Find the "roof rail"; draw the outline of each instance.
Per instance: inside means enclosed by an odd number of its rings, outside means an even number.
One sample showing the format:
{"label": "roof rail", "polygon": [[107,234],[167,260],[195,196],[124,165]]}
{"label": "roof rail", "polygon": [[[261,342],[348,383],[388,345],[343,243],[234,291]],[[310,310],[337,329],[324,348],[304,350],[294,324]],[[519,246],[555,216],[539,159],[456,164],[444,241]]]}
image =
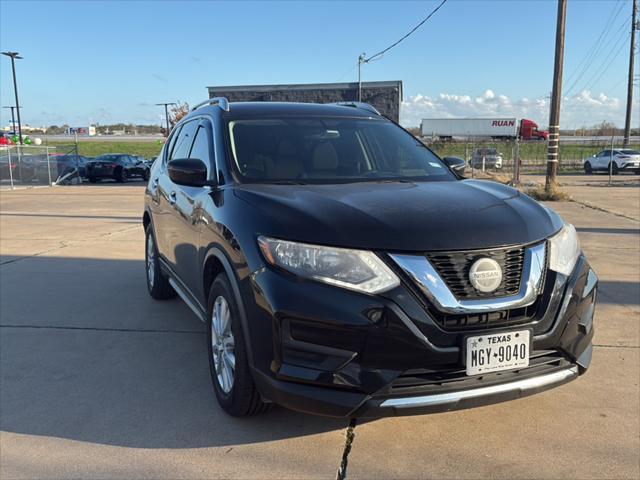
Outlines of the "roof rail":
{"label": "roof rail", "polygon": [[379,111],[374,107],[368,103],[355,101],[343,101],[341,102],[336,102],[333,104],[337,105],[346,106],[361,109],[373,113],[377,115],[381,115]]}
{"label": "roof rail", "polygon": [[191,112],[203,106],[210,105],[216,105],[220,107],[223,111],[229,111],[229,103],[227,97],[214,97],[206,100],[197,104],[191,108]]}

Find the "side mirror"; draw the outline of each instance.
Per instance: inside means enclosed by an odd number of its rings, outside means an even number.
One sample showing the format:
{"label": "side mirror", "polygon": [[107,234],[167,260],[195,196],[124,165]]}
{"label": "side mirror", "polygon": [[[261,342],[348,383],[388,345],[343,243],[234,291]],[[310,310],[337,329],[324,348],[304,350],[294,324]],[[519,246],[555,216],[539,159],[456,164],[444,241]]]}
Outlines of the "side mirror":
{"label": "side mirror", "polygon": [[171,180],[175,183],[180,185],[198,187],[202,187],[210,184],[207,179],[207,168],[204,162],[198,159],[190,158],[184,158],[182,159],[174,159],[168,162],[168,173]]}
{"label": "side mirror", "polygon": [[466,166],[466,162],[464,159],[456,157],[446,157],[442,159],[446,165],[453,171],[458,175],[463,176],[465,172]]}

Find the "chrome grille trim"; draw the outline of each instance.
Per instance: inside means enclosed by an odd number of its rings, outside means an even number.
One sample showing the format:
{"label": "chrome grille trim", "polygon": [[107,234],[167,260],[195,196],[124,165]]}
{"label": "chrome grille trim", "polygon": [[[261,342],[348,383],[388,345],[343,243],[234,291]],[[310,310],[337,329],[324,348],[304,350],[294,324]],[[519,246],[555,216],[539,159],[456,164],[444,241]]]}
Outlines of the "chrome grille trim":
{"label": "chrome grille trim", "polygon": [[526,248],[522,277],[522,282],[518,293],[510,296],[497,298],[486,298],[471,300],[458,300],[449,288],[436,269],[426,257],[421,255],[390,254],[391,259],[410,277],[434,306],[442,312],[459,314],[488,312],[529,306],[534,303],[542,288],[544,278],[546,255],[546,241],[542,243]]}

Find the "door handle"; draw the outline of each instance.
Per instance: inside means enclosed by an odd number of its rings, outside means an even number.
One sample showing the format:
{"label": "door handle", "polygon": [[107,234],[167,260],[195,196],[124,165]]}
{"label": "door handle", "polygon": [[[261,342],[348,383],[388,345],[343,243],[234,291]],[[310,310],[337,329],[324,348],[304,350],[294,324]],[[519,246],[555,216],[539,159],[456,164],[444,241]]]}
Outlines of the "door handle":
{"label": "door handle", "polygon": [[174,191],[172,191],[169,196],[169,202],[172,206],[173,205],[176,203],[176,192]]}

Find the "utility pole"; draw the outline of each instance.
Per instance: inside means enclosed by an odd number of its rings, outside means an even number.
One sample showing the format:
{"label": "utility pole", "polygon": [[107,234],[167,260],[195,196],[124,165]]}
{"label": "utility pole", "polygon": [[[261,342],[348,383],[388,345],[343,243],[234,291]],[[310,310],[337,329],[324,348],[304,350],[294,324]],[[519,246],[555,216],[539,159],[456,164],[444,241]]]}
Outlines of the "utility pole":
{"label": "utility pole", "polygon": [[2,54],[11,58],[13,77],[14,88],[15,100],[15,107],[17,112],[18,126],[18,130],[19,142],[22,146],[23,143],[21,127],[20,107],[19,104],[17,83],[15,65],[15,59],[23,59],[23,57],[20,57],[18,52],[12,52],[8,51],[6,52],[2,52]]}
{"label": "utility pole", "polygon": [[362,65],[367,62],[365,62],[366,55],[367,54],[363,53],[358,57],[358,101],[361,102],[362,100],[362,92],[361,73],[361,69]]}
{"label": "utility pole", "polygon": [[549,126],[549,132],[547,152],[547,167],[545,189],[548,193],[555,187],[558,164],[559,138],[560,124],[560,112],[562,93],[563,62],[567,0],[558,0],[555,53],[555,59],[553,83],[550,111]]}
{"label": "utility pole", "polygon": [[630,42],[629,65],[628,82],[627,99],[625,125],[623,145],[623,148],[629,148],[630,135],[632,112],[634,77],[635,47],[635,33],[638,28],[637,21],[637,13],[638,7],[637,0],[633,0],[632,11],[631,36]]}
{"label": "utility pole", "polygon": [[174,102],[166,102],[164,103],[158,103],[155,105],[160,106],[164,106],[165,113],[166,127],[166,132],[165,136],[167,136],[168,137],[170,129],[169,123],[168,106],[172,106],[177,104]]}

